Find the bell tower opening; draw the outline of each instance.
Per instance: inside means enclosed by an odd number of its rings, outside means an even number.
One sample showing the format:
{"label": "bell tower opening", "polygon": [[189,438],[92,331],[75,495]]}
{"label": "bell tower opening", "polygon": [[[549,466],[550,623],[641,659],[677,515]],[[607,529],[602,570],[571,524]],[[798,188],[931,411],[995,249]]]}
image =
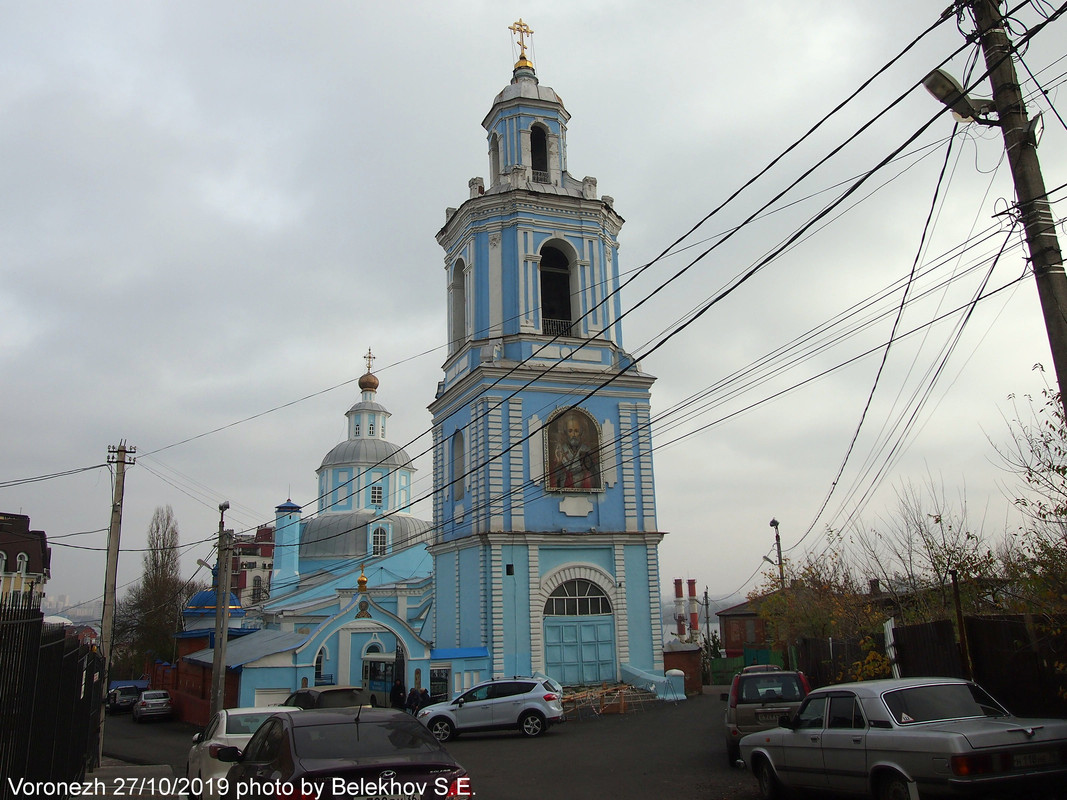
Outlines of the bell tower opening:
{"label": "bell tower opening", "polygon": [[531,127],[530,137],[532,180],[536,183],[550,183],[548,152],[548,133],[542,125],[535,125]]}
{"label": "bell tower opening", "polygon": [[569,258],[559,249],[550,245],[544,247],[541,252],[540,269],[541,312],[542,334],[555,336],[572,336],[571,285],[571,264]]}
{"label": "bell tower opening", "polygon": [[498,184],[502,175],[500,156],[500,147],[499,136],[494,132],[490,138],[490,164],[491,186],[494,186]]}
{"label": "bell tower opening", "polygon": [[458,260],[452,269],[450,292],[451,309],[450,320],[451,324],[449,340],[449,350],[453,353],[459,350],[467,336],[466,327],[466,305],[465,266],[463,260]]}

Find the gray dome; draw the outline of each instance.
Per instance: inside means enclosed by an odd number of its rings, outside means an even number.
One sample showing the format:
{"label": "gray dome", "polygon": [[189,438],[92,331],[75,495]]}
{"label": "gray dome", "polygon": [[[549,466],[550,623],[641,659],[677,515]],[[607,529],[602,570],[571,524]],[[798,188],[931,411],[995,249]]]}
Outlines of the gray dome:
{"label": "gray dome", "polygon": [[533,99],[563,107],[563,101],[552,88],[540,85],[532,69],[516,68],[512,82],[498,93],[494,99],[493,105],[511,100],[522,99]]}
{"label": "gray dome", "polygon": [[430,541],[432,524],[407,514],[397,513],[382,517],[370,510],[357,510],[350,512],[329,512],[307,521],[302,530],[299,551],[300,559],[368,556],[368,527],[373,527],[378,522],[387,522],[392,528],[393,550],[399,550],[423,541]]}
{"label": "gray dome", "polygon": [[361,400],[352,406],[347,413],[348,414],[359,411],[370,411],[382,413],[391,416],[391,415],[384,406],[376,402],[370,401],[363,401]]}
{"label": "gray dome", "polygon": [[352,465],[367,467],[379,465],[389,468],[406,468],[414,471],[410,457],[402,448],[380,439],[361,438],[347,440],[338,444],[325,455],[319,470],[335,466]]}

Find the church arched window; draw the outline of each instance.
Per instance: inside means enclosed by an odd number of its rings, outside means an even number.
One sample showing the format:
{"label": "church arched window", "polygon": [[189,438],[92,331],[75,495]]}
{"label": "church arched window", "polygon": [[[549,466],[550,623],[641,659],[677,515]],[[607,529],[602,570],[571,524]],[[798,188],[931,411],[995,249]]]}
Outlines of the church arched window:
{"label": "church arched window", "polygon": [[252,584],[252,602],[260,602],[263,598],[263,581],[261,576],[257,575],[253,577]]}
{"label": "church arched window", "polygon": [[461,430],[457,430],[452,436],[451,469],[452,498],[455,503],[462,500],[465,494],[465,465],[466,461],[464,436]]}
{"label": "church arched window", "polygon": [[24,552],[18,554],[16,561],[17,565],[16,568],[17,573],[25,575],[28,570],[28,555]]}
{"label": "church arched window", "polygon": [[386,555],[388,546],[388,535],[385,527],[378,527],[374,529],[372,536],[372,547],[374,556],[382,556]]}
{"label": "church arched window", "polygon": [[547,244],[541,251],[540,274],[542,331],[546,335],[572,336],[571,286],[571,263],[567,256],[559,249]]}
{"label": "church arched window", "polygon": [[548,153],[548,133],[542,125],[533,125],[530,133],[532,180],[536,183],[550,183]]}
{"label": "church arched window", "polygon": [[452,269],[451,280],[451,294],[450,298],[451,308],[450,352],[454,352],[458,350],[467,337],[466,322],[466,301],[465,266],[463,260],[458,260]]}
{"label": "church arched window", "polygon": [[544,612],[544,616],[573,616],[606,615],[612,613],[610,601],[603,590],[593,582],[586,579],[572,579],[563,583],[554,590],[546,601]]}
{"label": "church arched window", "polygon": [[499,136],[494,132],[490,138],[490,177],[491,185],[495,185],[499,182],[502,172],[501,168]]}

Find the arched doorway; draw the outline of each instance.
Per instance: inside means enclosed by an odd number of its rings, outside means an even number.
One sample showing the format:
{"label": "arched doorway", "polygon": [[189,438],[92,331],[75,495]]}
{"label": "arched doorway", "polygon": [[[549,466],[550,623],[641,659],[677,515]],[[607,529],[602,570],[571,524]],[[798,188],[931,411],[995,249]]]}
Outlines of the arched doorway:
{"label": "arched doorway", "polygon": [[588,685],[616,680],[616,672],[614,618],[610,600],[604,590],[590,579],[574,578],[563,582],[553,590],[547,599],[544,607],[543,625],[546,672],[565,685]]}

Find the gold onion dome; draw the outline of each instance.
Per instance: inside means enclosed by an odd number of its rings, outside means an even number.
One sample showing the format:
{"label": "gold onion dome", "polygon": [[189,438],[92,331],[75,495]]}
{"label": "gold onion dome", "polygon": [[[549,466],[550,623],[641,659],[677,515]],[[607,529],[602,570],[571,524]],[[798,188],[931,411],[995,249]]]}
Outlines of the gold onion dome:
{"label": "gold onion dome", "polygon": [[379,380],[369,371],[361,377],[358,382],[358,385],[361,391],[376,391],[379,386]]}

